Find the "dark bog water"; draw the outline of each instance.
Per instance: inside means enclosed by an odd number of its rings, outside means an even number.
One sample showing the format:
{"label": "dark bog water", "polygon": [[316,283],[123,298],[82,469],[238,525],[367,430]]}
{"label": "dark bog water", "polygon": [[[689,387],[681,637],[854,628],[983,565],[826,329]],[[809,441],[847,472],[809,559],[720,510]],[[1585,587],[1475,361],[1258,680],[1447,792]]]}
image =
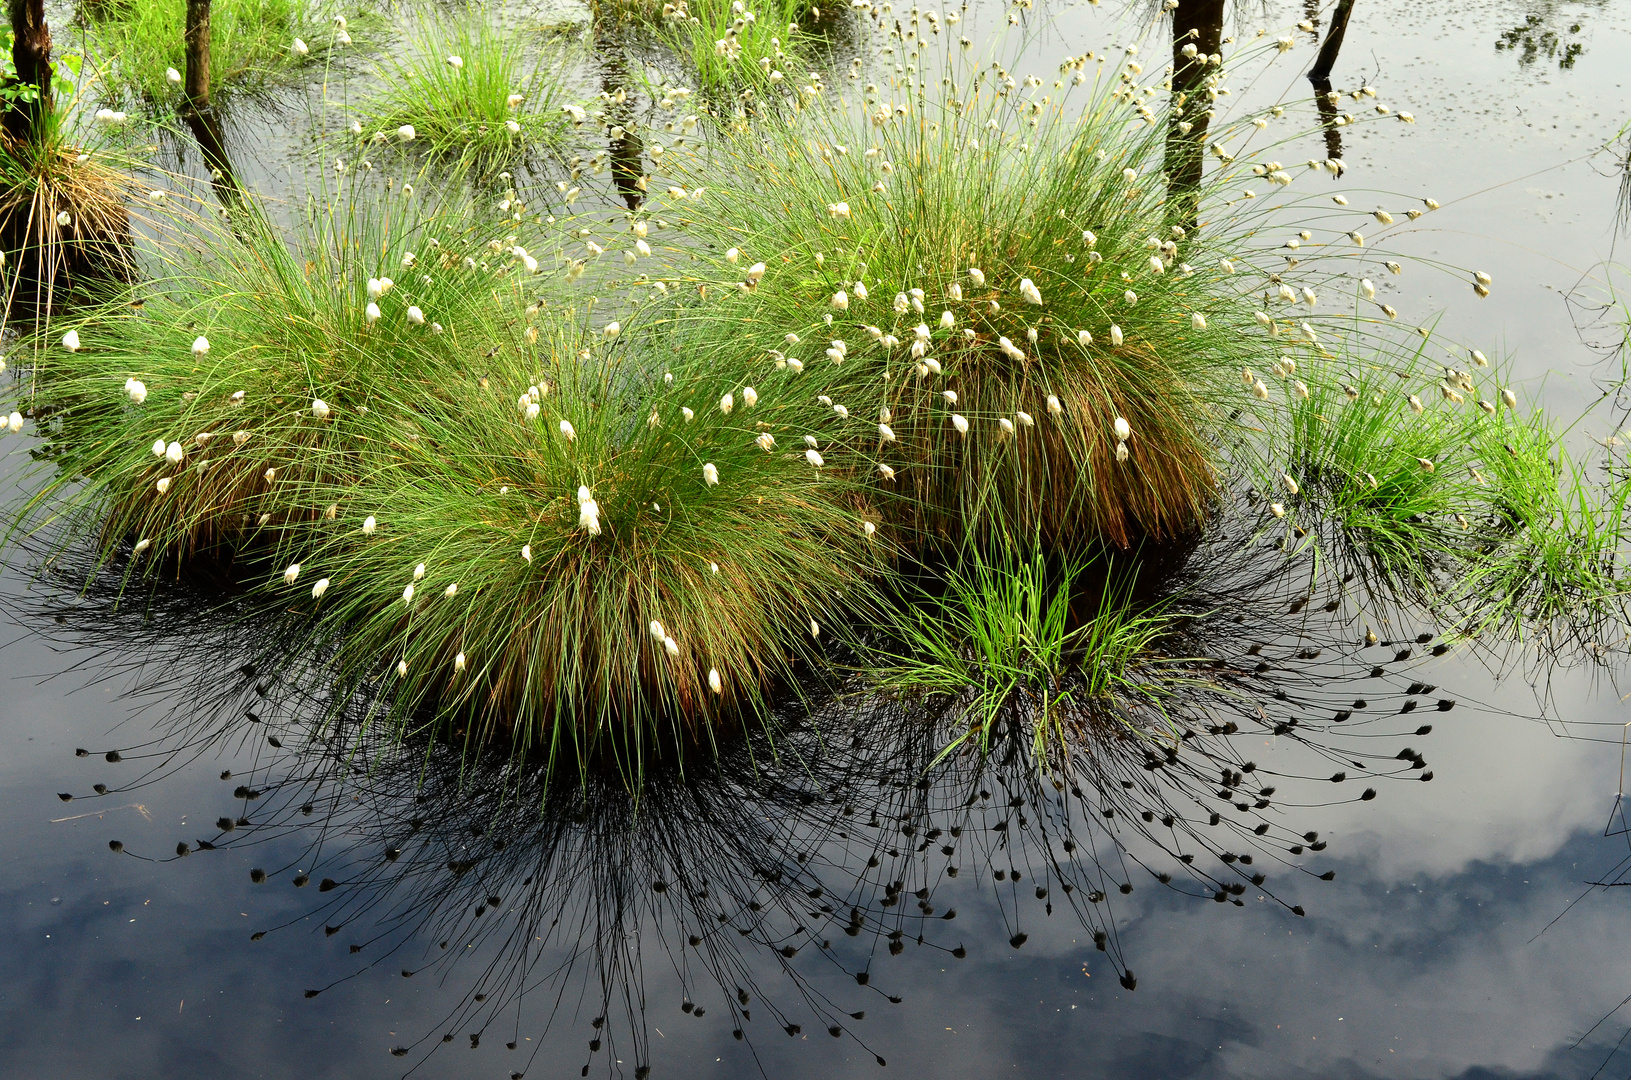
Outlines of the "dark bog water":
{"label": "dark bog water", "polygon": [[[1366,648],[1355,596],[1305,564],[1256,580],[1268,557],[1222,538],[1193,557],[1184,648],[1204,689],[1170,698],[1173,723],[1191,732],[1178,763],[1122,735],[1111,716],[1073,716],[1065,738],[1075,752],[1041,771],[1019,733],[999,735],[989,756],[932,761],[951,735],[945,719],[867,700],[786,716],[778,737],[726,744],[718,760],[656,770],[638,808],[614,782],[555,786],[442,746],[391,747],[368,733],[365,705],[321,728],[320,680],[279,664],[272,628],[231,622],[206,584],[168,588],[123,603],[22,558],[0,580],[8,622],[0,712],[0,916],[0,1076],[279,1077],[656,1075],[874,1076],[881,1070],[939,1076],[1604,1076],[1631,1072],[1631,1015],[1614,1011],[1631,991],[1631,914],[1614,882],[1631,866],[1631,825],[1621,816],[1624,642],[1593,655],[1548,655],[1525,643],[1435,654],[1440,628],[1425,613],[1398,613]],[[1443,314],[1438,331],[1488,351],[1512,352],[1536,397],[1568,416],[1590,401],[1614,328],[1595,311],[1613,254],[1619,178],[1601,147],[1625,120],[1631,20],[1613,4],[1360,4],[1334,79],[1344,89],[1369,81],[1419,122],[1343,129],[1344,190],[1361,209],[1432,195],[1445,205],[1397,244],[1415,257],[1493,273],[1496,297],[1478,302],[1460,273],[1414,269],[1385,283],[1405,320]],[[1039,66],[1115,39],[1120,16],[1067,12],[1038,45]],[[1240,92],[1314,112],[1292,65]],[[268,121],[239,136],[244,150],[300,141],[298,122]],[[1304,17],[1285,5],[1242,15],[1242,35]],[[247,170],[276,182],[275,157]],[[1292,157],[1325,156],[1315,135]]]}

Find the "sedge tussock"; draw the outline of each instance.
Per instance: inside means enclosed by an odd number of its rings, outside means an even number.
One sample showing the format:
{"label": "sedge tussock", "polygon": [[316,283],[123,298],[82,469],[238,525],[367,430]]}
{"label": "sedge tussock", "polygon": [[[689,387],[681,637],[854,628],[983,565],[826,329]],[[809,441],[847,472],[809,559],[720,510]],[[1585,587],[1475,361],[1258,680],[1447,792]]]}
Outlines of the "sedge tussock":
{"label": "sedge tussock", "polygon": [[565,144],[571,123],[566,92],[567,57],[549,52],[530,57],[521,33],[499,28],[488,11],[478,8],[451,15],[430,10],[417,14],[403,52],[383,58],[375,75],[381,91],[357,108],[364,136],[392,138],[405,124],[416,131],[415,144],[433,154],[483,169],[523,159],[539,150],[558,151]]}
{"label": "sedge tussock", "polygon": [[[389,197],[336,198],[292,239],[250,208],[214,237],[210,257],[175,264],[135,309],[124,298],[74,319],[35,339],[28,413],[53,450],[13,527],[23,533],[91,523],[108,558],[132,544],[127,573],[146,574],[204,552],[242,551],[266,602],[310,611],[312,635],[332,651],[344,679],[389,680],[391,714],[403,726],[446,717],[483,738],[500,734],[555,761],[584,760],[607,745],[630,760],[700,737],[714,724],[766,713],[770,691],[807,677],[825,644],[821,628],[863,597],[889,552],[864,513],[864,493],[820,474],[792,447],[768,454],[757,441],[759,412],[709,409],[694,395],[707,374],[700,360],[657,359],[635,321],[622,334],[578,316],[560,296],[567,266],[544,267],[505,231],[513,219]],[[695,422],[682,420],[680,400],[698,405]]]}
{"label": "sedge tussock", "polygon": [[[214,0],[210,9],[210,97],[215,100],[262,95],[341,60],[360,46],[354,38],[372,37],[380,21],[367,15],[347,21],[343,7],[320,0]],[[86,42],[88,49],[105,58],[107,91],[117,98],[153,103],[179,102],[182,88],[165,77],[167,69],[186,71],[186,4],[135,2],[87,4]]]}

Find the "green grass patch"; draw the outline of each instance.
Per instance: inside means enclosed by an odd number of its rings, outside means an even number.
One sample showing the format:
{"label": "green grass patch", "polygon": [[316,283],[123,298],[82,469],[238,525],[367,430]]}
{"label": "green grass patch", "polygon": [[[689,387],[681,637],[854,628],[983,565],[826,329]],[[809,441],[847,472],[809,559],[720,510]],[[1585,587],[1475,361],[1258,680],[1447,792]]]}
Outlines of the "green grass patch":
{"label": "green grass patch", "polygon": [[917,697],[939,695],[957,700],[964,729],[942,752],[943,757],[969,741],[987,753],[993,733],[1007,716],[1022,719],[1032,731],[1037,761],[1047,760],[1049,744],[1066,745],[1067,728],[1086,716],[1124,716],[1115,699],[1153,700],[1162,694],[1143,666],[1173,624],[1164,604],[1143,605],[1134,600],[1133,576],[1108,557],[1068,556],[1055,566],[1037,544],[1027,558],[1009,547],[989,557],[973,551],[936,588],[916,587],[883,623],[886,644],[877,650],[866,671],[870,684],[887,693]]}
{"label": "green grass patch", "polygon": [[[807,78],[809,69],[820,62],[824,32],[813,16],[817,6],[806,0],[593,0],[591,7],[597,22],[645,28],[673,53],[702,94],[724,111],[754,107],[756,98]],[[843,7],[836,5],[823,14],[830,20],[843,17]]]}
{"label": "green grass patch", "polygon": [[1230,459],[1252,485],[1264,533],[1282,532],[1288,550],[1313,545],[1333,569],[1360,577],[1375,603],[1403,603],[1428,609],[1466,634],[1540,635],[1583,643],[1618,637],[1611,627],[1624,622],[1628,483],[1623,469],[1600,475],[1568,450],[1564,434],[1545,413],[1524,407],[1497,368],[1470,363],[1465,370],[1430,360],[1424,341],[1402,344],[1355,323],[1337,355],[1306,345],[1283,353],[1267,376],[1277,388],[1266,402],[1243,395],[1259,428],[1240,441]]}
{"label": "green grass patch", "polygon": [[1246,276],[1232,273],[1247,241],[1228,216],[1197,229],[1173,223],[1161,168],[1166,129],[1142,117],[1125,80],[1083,58],[1071,60],[1053,81],[1026,80],[966,58],[953,45],[942,67],[926,52],[923,85],[826,87],[810,81],[786,90],[785,106],[723,132],[701,154],[670,165],[682,182],[654,212],[674,218],[707,249],[702,261],[678,269],[708,300],[675,313],[689,340],[723,372],[843,406],[817,434],[836,443],[833,464],[872,483],[889,518],[919,538],[955,542],[967,530],[1130,544],[1140,537],[1171,538],[1199,526],[1213,495],[1229,418],[1214,403],[1234,401],[1229,386],[1242,366],[1264,367],[1277,345],[1255,322]]}
{"label": "green grass patch", "polygon": [[[347,10],[326,0],[214,0],[211,11],[210,90],[212,100],[260,95],[317,72],[358,47],[355,36],[374,31],[378,21],[367,17],[342,27],[334,21]],[[114,99],[157,103],[181,98],[181,85],[167,77],[169,69],[185,74],[185,3],[113,0],[86,9],[86,45],[108,65],[107,85]]]}
{"label": "green grass patch", "polygon": [[529,56],[522,34],[497,27],[488,12],[477,7],[453,14],[428,11],[418,14],[401,50],[382,59],[376,73],[380,93],[359,107],[359,121],[370,138],[377,130],[392,137],[404,124],[415,128],[417,144],[436,156],[484,168],[518,160],[541,150],[559,150],[582,114],[570,115],[561,106],[576,106],[567,93],[568,57],[564,51]]}
{"label": "green grass patch", "polygon": [[709,737],[716,726],[767,716],[773,694],[810,676],[841,613],[864,598],[888,555],[856,494],[811,466],[793,445],[768,454],[756,440],[784,419],[743,399],[735,410],[698,396],[699,361],[665,351],[632,323],[619,335],[562,301],[571,263],[534,257],[550,239],[464,202],[428,204],[355,172],[340,191],[323,195],[289,237],[254,213],[235,213],[232,231],[189,223],[210,239],[199,257],[172,250],[165,277],[90,313],[41,332],[14,404],[33,421],[39,476],[11,520],[21,533],[92,531],[132,577],[173,572],[201,552],[253,554],[240,569],[265,603],[310,614],[312,638],[334,657],[343,684],[378,698],[395,725],[444,724],[476,741],[503,735],[554,763],[583,762],[608,748],[637,775],[646,756]]}

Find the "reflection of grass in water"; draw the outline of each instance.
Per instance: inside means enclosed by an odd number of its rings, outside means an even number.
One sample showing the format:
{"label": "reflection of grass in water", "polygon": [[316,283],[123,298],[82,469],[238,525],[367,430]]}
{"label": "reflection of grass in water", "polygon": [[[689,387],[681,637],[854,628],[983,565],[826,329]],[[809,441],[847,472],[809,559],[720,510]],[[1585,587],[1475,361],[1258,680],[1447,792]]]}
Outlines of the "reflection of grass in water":
{"label": "reflection of grass in water", "polygon": [[[270,930],[321,925],[354,948],[311,993],[374,967],[441,979],[453,1000],[435,1031],[402,1033],[401,1050],[428,1055],[446,1032],[492,1038],[502,1016],[527,1027],[550,1017],[608,1052],[645,1065],[663,1044],[648,1040],[647,1000],[658,1000],[654,948],[671,954],[683,998],[749,1040],[813,1022],[878,1053],[861,1012],[919,989],[889,958],[923,947],[944,959],[1003,956],[1048,916],[1075,918],[1131,990],[1117,902],[1136,889],[1167,886],[1180,898],[1240,904],[1246,889],[1289,906],[1302,900],[1287,884],[1323,874],[1323,839],[1297,831],[1295,803],[1359,798],[1360,771],[1412,780],[1427,774],[1415,755],[1396,757],[1402,733],[1428,734],[1419,714],[1398,720],[1405,671],[1379,684],[1363,656],[1292,659],[1303,633],[1320,642],[1336,635],[1283,617],[1287,569],[1271,558],[1267,585],[1237,593],[1211,561],[1231,550],[1223,546],[1185,571],[1224,590],[1196,597],[1209,615],[1184,629],[1195,654],[1216,656],[1211,690],[1182,699],[1171,738],[1155,743],[1084,725],[1039,759],[1027,724],[1004,719],[984,748],[941,754],[964,720],[910,703],[828,703],[811,719],[789,717],[780,735],[727,742],[716,759],[653,767],[636,801],[614,774],[590,773],[582,787],[544,785],[542,773],[436,741],[398,741],[368,720],[365,699],[336,715],[316,682],[280,678],[280,662],[259,650],[301,616],[228,624],[188,603],[186,586],[160,583],[148,608],[120,601],[118,575],[100,575],[57,634],[113,647],[104,659],[126,675],[135,654],[150,662],[137,673],[162,679],[179,709],[137,765],[107,766],[94,745],[84,767],[123,800],[131,787],[243,738],[260,751],[191,818],[225,824],[200,840],[268,873],[251,879],[271,889],[306,881],[312,910]],[[1330,759],[1323,772],[1305,758],[1257,761],[1269,733]],[[1365,678],[1371,712],[1323,719],[1353,703],[1353,677]],[[195,875],[208,851],[181,834],[192,859],[176,871]],[[51,574],[73,596],[83,575],[59,566]],[[809,993],[836,966],[849,988]],[[110,674],[76,653],[87,679],[107,684]],[[42,603],[38,622],[49,630],[58,603]],[[237,673],[248,640],[258,670]],[[1264,655],[1277,658],[1272,673],[1251,672]],[[574,1022],[557,1003],[584,1001]],[[1351,776],[1345,788],[1329,785],[1331,769]]]}
{"label": "reflection of grass in water", "polygon": [[1585,43],[1577,38],[1584,26],[1579,19],[1571,20],[1566,28],[1558,29],[1548,24],[1548,18],[1559,13],[1549,9],[1545,14],[1528,13],[1523,23],[1501,33],[1495,44],[1496,51],[1510,51],[1516,53],[1520,67],[1530,67],[1543,54],[1550,59],[1556,59],[1560,71],[1572,69],[1585,49]]}
{"label": "reflection of grass in water", "polygon": [[567,118],[561,109],[566,60],[542,58],[530,69],[521,35],[496,27],[487,11],[478,8],[462,10],[456,15],[426,10],[417,14],[403,51],[384,58],[377,74],[381,92],[359,108],[367,136],[381,129],[389,136],[404,124],[415,127],[417,142],[436,155],[489,164],[519,159],[538,147],[557,148],[565,141]]}
{"label": "reflection of grass in water", "polygon": [[[368,17],[342,31],[330,20],[342,10],[327,0],[214,0],[211,9],[211,97],[262,93],[323,65],[326,56],[338,56],[344,48],[340,34],[360,33],[378,24]],[[167,83],[166,68],[185,73],[185,2],[117,1],[93,6],[87,33],[92,49],[111,59],[110,88],[130,96],[154,102],[180,97],[181,88]],[[302,57],[292,47],[298,37],[310,50]]]}

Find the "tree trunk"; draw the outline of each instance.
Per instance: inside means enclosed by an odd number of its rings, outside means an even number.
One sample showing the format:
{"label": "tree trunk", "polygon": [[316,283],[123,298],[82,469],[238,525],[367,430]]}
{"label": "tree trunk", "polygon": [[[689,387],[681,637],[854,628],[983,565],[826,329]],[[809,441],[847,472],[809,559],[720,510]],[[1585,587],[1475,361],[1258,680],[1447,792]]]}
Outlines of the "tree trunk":
{"label": "tree trunk", "polygon": [[210,103],[211,71],[211,0],[186,0],[184,106],[181,111],[183,118],[195,136],[211,173],[212,183],[223,208],[229,209],[237,205],[237,183],[225,146],[219,121]]}
{"label": "tree trunk", "polygon": [[185,33],[184,37],[186,60],[184,91],[189,104],[197,111],[209,108],[211,74],[210,69],[211,29],[210,21],[211,0],[187,0]]}
{"label": "tree trunk", "polygon": [[1338,0],[1332,14],[1330,26],[1314,65],[1308,74],[1309,79],[1316,84],[1328,81],[1342,44],[1355,0]]}
{"label": "tree trunk", "polygon": [[33,134],[39,117],[48,114],[53,108],[51,49],[51,34],[45,18],[44,0],[9,0],[9,15],[14,38],[12,56],[19,83],[37,88],[39,94],[34,102],[15,101],[5,113],[4,128],[13,138],[26,139]]}
{"label": "tree trunk", "polygon": [[[1204,172],[1204,152],[1212,104],[1201,91],[1207,68],[1205,58],[1220,51],[1226,0],[1183,0],[1173,11],[1173,99],[1165,150],[1165,169],[1168,175],[1172,221],[1187,228],[1194,226],[1198,210],[1199,191]],[[1186,45],[1195,45],[1194,60],[1184,54]],[[1187,134],[1179,128],[1181,122],[1190,125]]]}

